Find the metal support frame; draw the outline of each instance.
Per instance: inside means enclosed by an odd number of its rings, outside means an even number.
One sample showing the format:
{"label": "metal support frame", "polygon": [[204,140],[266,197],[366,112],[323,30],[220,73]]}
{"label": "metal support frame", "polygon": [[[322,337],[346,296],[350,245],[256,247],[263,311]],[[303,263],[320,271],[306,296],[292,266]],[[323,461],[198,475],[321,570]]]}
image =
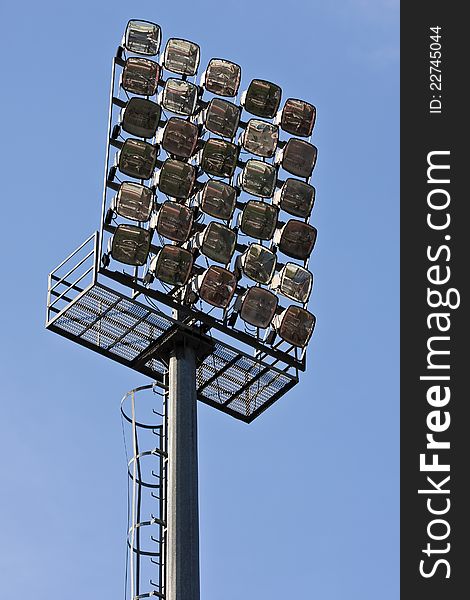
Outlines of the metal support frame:
{"label": "metal support frame", "polygon": [[[173,335],[178,331],[180,335],[196,337],[199,348],[205,349],[196,371],[197,395],[199,400],[245,422],[250,422],[298,383],[298,371],[305,369],[305,358],[299,358],[291,347],[284,351],[278,343],[272,347],[265,346],[254,337],[238,332],[228,332],[228,328],[211,316],[178,304],[176,300],[155,290],[147,290],[138,284],[131,290],[124,276],[98,267],[99,237],[97,233],[91,236],[54,269],[49,276],[46,327],[51,330],[81,345],[147,376],[163,385],[167,366],[162,358],[174,342]],[[171,309],[178,309],[178,315],[169,315]],[[217,332],[217,339],[211,335]]]}

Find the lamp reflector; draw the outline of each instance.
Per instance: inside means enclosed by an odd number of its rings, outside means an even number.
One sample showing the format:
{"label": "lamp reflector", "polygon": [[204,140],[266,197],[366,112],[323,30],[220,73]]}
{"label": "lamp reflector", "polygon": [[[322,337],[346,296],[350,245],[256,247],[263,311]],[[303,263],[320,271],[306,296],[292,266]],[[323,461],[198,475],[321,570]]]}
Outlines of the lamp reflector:
{"label": "lamp reflector", "polygon": [[159,25],[150,22],[138,20],[130,20],[127,25],[124,40],[124,44],[126,49],[137,54],[152,56],[157,54],[160,48],[161,36],[161,29]]}
{"label": "lamp reflector", "polygon": [[279,287],[279,291],[285,296],[295,301],[302,303],[307,302],[311,292],[313,284],[313,277],[312,273],[303,267],[294,263],[288,262],[283,268],[280,274]]}
{"label": "lamp reflector", "polygon": [[118,215],[128,219],[140,222],[144,222],[149,221],[153,206],[153,193],[151,189],[143,185],[131,182],[123,182],[120,187],[113,203],[113,208]]}
{"label": "lamp reflector", "polygon": [[164,108],[174,113],[182,115],[189,116],[193,114],[195,110],[198,96],[197,92],[197,88],[194,84],[187,81],[173,78],[171,78],[166,81],[162,96],[162,104]]}
{"label": "lamp reflector", "polygon": [[290,214],[298,217],[305,218],[309,216],[313,207],[315,199],[315,188],[305,182],[298,179],[288,178],[283,185],[279,193],[279,203],[281,208]]}
{"label": "lamp reflector", "polygon": [[154,273],[155,277],[161,281],[170,285],[177,286],[185,285],[190,277],[193,265],[193,256],[191,252],[178,246],[170,245],[164,245],[160,251],[152,260],[150,266],[150,270]]}
{"label": "lamp reflector", "polygon": [[232,138],[234,137],[238,128],[240,117],[240,108],[231,102],[217,98],[213,98],[210,102],[205,115],[205,125],[208,130],[223,137]]}
{"label": "lamp reflector", "polygon": [[158,82],[160,75],[160,67],[157,62],[142,58],[132,57],[127,59],[122,74],[121,84],[123,89],[128,92],[140,95],[151,96],[155,94],[157,90]]}
{"label": "lamp reflector", "polygon": [[243,274],[250,279],[251,279],[260,284],[268,284],[273,277],[276,265],[276,256],[271,250],[259,244],[251,244],[246,251],[241,257],[241,262]]}
{"label": "lamp reflector", "polygon": [[233,174],[237,164],[239,149],[236,145],[221,139],[211,138],[205,143],[201,160],[201,168],[208,174],[221,177],[230,178]]}
{"label": "lamp reflector", "polygon": [[161,107],[154,102],[143,98],[133,97],[129,101],[124,111],[121,125],[123,130],[132,135],[147,138],[152,138],[155,134],[160,120],[161,112]]}
{"label": "lamp reflector", "polygon": [[132,225],[123,224],[118,226],[116,229],[111,242],[111,255],[115,260],[128,265],[139,266],[145,264],[149,253],[151,237],[151,231]]}
{"label": "lamp reflector", "polygon": [[151,178],[156,164],[157,154],[157,147],[147,142],[141,140],[130,138],[125,141],[119,153],[118,167],[121,172],[131,177],[146,180]]}
{"label": "lamp reflector", "polygon": [[157,226],[157,230],[159,234],[175,242],[185,242],[189,237],[193,223],[194,215],[193,210],[185,206],[172,201],[168,201],[163,203],[158,213]]}
{"label": "lamp reflector", "polygon": [[169,71],[183,75],[190,76],[195,75],[199,66],[200,54],[200,49],[197,44],[187,40],[175,38],[170,38],[167,43],[164,54],[163,65]]}
{"label": "lamp reflector", "polygon": [[274,155],[277,145],[279,137],[279,133],[278,126],[258,119],[250,119],[243,135],[243,147],[248,151],[256,155],[268,158]]}
{"label": "lamp reflector", "polygon": [[296,176],[308,178],[311,174],[315,165],[317,157],[317,148],[313,145],[303,140],[291,138],[286,145],[282,154],[282,165],[283,169]]}
{"label": "lamp reflector", "polygon": [[204,86],[210,92],[221,96],[232,97],[237,95],[240,83],[241,75],[241,70],[240,66],[227,60],[215,58],[211,59],[206,70]]}
{"label": "lamp reflector", "polygon": [[278,304],[278,299],[276,295],[269,291],[260,287],[251,287],[244,297],[240,312],[240,315],[243,320],[258,328],[267,328],[271,323],[275,314]]}
{"label": "lamp reflector", "polygon": [[286,102],[282,111],[280,125],[283,130],[291,134],[303,137],[307,137],[311,135],[315,123],[316,115],[316,110],[313,105],[305,101],[290,98]]}
{"label": "lamp reflector", "polygon": [[236,232],[225,226],[217,222],[211,222],[204,231],[201,247],[201,252],[210,259],[223,264],[228,264],[230,261],[235,249],[237,238]]}
{"label": "lamp reflector", "polygon": [[197,125],[183,119],[176,117],[171,117],[168,121],[165,127],[162,140],[162,147],[170,154],[184,158],[190,158],[193,154],[196,148],[199,133]]}
{"label": "lamp reflector", "polygon": [[291,305],[282,313],[277,321],[277,330],[280,337],[285,341],[297,347],[305,347],[308,343],[315,327],[316,319],[314,315],[308,311],[295,305]]}
{"label": "lamp reflector", "polygon": [[245,234],[258,239],[267,240],[273,238],[277,223],[278,210],[275,206],[260,201],[250,200],[245,205],[241,218],[240,229]]}
{"label": "lamp reflector", "polygon": [[301,260],[306,260],[312,252],[317,236],[317,232],[316,228],[304,222],[291,219],[287,223],[282,230],[279,243],[279,250],[288,256]]}
{"label": "lamp reflector", "polygon": [[166,159],[162,166],[159,175],[158,187],[161,192],[171,197],[185,199],[189,197],[193,188],[196,176],[195,166],[173,159]]}
{"label": "lamp reflector", "polygon": [[245,110],[257,116],[265,118],[270,118],[274,117],[279,107],[282,92],[280,87],[273,83],[264,80],[254,79],[251,82],[246,93],[244,104]]}
{"label": "lamp reflector", "polygon": [[201,210],[207,214],[219,219],[225,220],[229,220],[232,216],[235,209],[237,196],[236,189],[224,182],[216,180],[210,180],[205,183],[201,197]]}
{"label": "lamp reflector", "polygon": [[269,198],[273,195],[276,183],[277,173],[276,168],[272,165],[256,159],[249,159],[246,164],[241,174],[240,180],[243,190],[256,196]]}
{"label": "lamp reflector", "polygon": [[210,266],[205,273],[200,279],[199,288],[199,294],[201,299],[214,306],[221,308],[226,308],[229,304],[234,294],[236,288],[237,282],[235,275],[231,272],[219,266]]}

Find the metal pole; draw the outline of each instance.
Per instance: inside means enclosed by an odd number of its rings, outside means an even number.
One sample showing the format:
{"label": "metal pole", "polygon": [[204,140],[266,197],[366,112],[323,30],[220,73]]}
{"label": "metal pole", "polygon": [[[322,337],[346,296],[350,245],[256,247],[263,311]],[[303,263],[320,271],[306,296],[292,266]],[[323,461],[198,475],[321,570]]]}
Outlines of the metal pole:
{"label": "metal pole", "polygon": [[196,355],[195,349],[183,338],[175,346],[169,360],[168,452],[168,493],[167,516],[166,600],[200,600],[199,553],[198,484],[197,431]]}

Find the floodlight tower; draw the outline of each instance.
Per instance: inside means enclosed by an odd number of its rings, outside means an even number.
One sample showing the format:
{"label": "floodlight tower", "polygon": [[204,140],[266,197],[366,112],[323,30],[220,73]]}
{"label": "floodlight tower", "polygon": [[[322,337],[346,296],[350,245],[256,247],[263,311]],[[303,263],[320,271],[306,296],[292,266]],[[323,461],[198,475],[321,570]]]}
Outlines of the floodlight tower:
{"label": "floodlight tower", "polygon": [[198,84],[195,78],[200,64],[200,48],[195,42],[171,37],[160,55],[162,33],[159,24],[131,19],[113,60],[105,173],[100,231],[87,240],[49,274],[47,328],[153,379],[152,389],[161,387],[165,405],[161,424],[146,427],[159,437],[159,446],[147,453],[139,450],[137,431],[147,426],[136,419],[133,390],[131,416],[122,412],[132,426],[134,451],[130,476],[134,486],[146,486],[141,473],[141,457],[151,455],[160,458],[159,484],[160,516],[143,522],[138,509],[130,530],[138,539],[143,525],[162,527],[159,553],[144,552],[132,542],[129,552],[161,557],[162,576],[150,592],[141,593],[138,580],[130,592],[131,600],[152,596],[173,600],[199,600],[198,478],[197,455],[197,399],[248,423],[293,387],[306,367],[305,352],[317,321],[307,307],[314,279],[307,267],[318,231],[308,222],[315,202],[315,188],[309,183],[318,153],[310,141],[317,114],[314,105],[291,97],[281,106],[282,88],[264,79],[253,79],[237,104],[241,78],[241,66],[225,59],[211,58]]}

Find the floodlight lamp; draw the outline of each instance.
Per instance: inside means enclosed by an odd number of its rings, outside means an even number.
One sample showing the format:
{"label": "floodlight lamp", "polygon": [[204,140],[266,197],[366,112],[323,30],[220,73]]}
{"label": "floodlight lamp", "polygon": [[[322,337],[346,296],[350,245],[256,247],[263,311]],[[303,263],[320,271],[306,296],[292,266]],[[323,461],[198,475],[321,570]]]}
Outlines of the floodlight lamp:
{"label": "floodlight lamp", "polygon": [[118,161],[118,168],[124,174],[134,178],[146,180],[151,178],[156,164],[157,154],[157,147],[147,142],[137,139],[129,138],[124,143],[120,151]]}
{"label": "floodlight lamp", "polygon": [[314,315],[308,311],[295,305],[291,305],[280,314],[274,321],[275,326],[280,337],[285,341],[297,347],[303,348],[307,345],[315,327],[316,319]]}
{"label": "floodlight lamp", "polygon": [[196,85],[187,81],[173,78],[169,78],[166,82],[162,95],[162,104],[165,109],[177,114],[188,116],[192,115],[194,112],[196,107],[198,96],[198,91]]}
{"label": "floodlight lamp", "polygon": [[223,137],[232,138],[234,137],[238,128],[240,117],[240,108],[231,102],[217,98],[213,98],[206,110],[204,122],[207,129],[212,132]]}
{"label": "floodlight lamp", "polygon": [[191,195],[196,177],[196,171],[194,166],[175,159],[166,159],[161,168],[159,174],[158,187],[161,192],[167,195],[175,198],[186,199]]}
{"label": "floodlight lamp", "polygon": [[302,137],[307,137],[311,135],[315,123],[316,115],[316,110],[313,105],[305,101],[290,98],[286,102],[281,113],[280,122],[281,128],[288,133]]}
{"label": "floodlight lamp", "polygon": [[134,225],[122,224],[117,227],[111,240],[110,251],[112,258],[119,262],[130,265],[136,266],[140,266],[146,263],[149,252],[152,232],[148,229],[144,229]]}
{"label": "floodlight lamp", "polygon": [[237,284],[237,280],[234,274],[226,269],[218,266],[210,266],[204,274],[198,277],[197,287],[200,298],[207,303],[220,308],[226,308],[230,303],[235,292]]}
{"label": "floodlight lamp", "polygon": [[279,137],[279,133],[278,126],[258,119],[250,119],[247,125],[244,133],[242,137],[242,142],[245,149],[253,154],[267,158],[274,156]]}
{"label": "floodlight lamp", "polygon": [[197,44],[183,39],[171,38],[167,42],[164,54],[163,65],[169,71],[183,75],[190,76],[195,75],[199,66],[200,54],[200,49]]}
{"label": "floodlight lamp", "polygon": [[211,93],[227,97],[233,97],[237,95],[241,78],[241,70],[240,66],[227,60],[215,58],[211,59],[206,70],[204,81],[204,87]]}
{"label": "floodlight lamp", "polygon": [[274,274],[276,265],[276,255],[269,249],[259,244],[254,243],[250,245],[243,255],[241,255],[241,261],[242,271],[245,276],[261,284],[268,284],[271,280]]}
{"label": "floodlight lamp", "polygon": [[164,245],[158,253],[150,262],[149,270],[153,273],[155,277],[164,283],[174,286],[181,286],[186,284],[191,274],[193,263],[193,256],[191,252],[183,248],[173,245]]}
{"label": "floodlight lamp", "polygon": [[277,173],[276,168],[272,165],[256,159],[249,159],[246,163],[244,168],[239,178],[242,189],[246,192],[253,195],[267,198],[272,197],[276,185]]}
{"label": "floodlight lamp", "polygon": [[280,251],[292,258],[302,260],[306,260],[311,253],[315,244],[317,233],[316,228],[304,222],[290,219],[280,232],[279,247]]}
{"label": "floodlight lamp", "polygon": [[241,216],[240,229],[245,234],[258,239],[268,240],[273,237],[277,224],[278,209],[274,206],[260,201],[251,200],[246,203]]}
{"label": "floodlight lamp", "polygon": [[175,242],[185,242],[189,237],[192,228],[194,217],[194,212],[186,206],[172,201],[165,201],[158,212],[157,226],[157,230],[159,234]]}
{"label": "floodlight lamp", "polygon": [[205,172],[211,175],[226,178],[231,178],[237,165],[239,149],[236,145],[221,139],[211,138],[205,144],[202,152],[201,167]]}
{"label": "floodlight lamp", "polygon": [[201,235],[201,239],[200,248],[202,253],[213,261],[228,265],[235,250],[237,240],[237,236],[236,232],[226,226],[214,221],[209,224]]}
{"label": "floodlight lamp", "polygon": [[233,214],[236,206],[237,193],[235,188],[222,181],[214,180],[210,180],[205,183],[201,196],[201,210],[213,217],[224,220],[230,220]]}
{"label": "floodlight lamp", "polygon": [[152,138],[156,133],[160,119],[161,113],[161,107],[156,103],[143,98],[133,97],[129,101],[122,113],[121,127],[126,132],[132,135],[144,138]]}
{"label": "floodlight lamp", "polygon": [[135,20],[130,20],[127,25],[127,26],[124,38],[124,45],[127,50],[133,53],[151,56],[156,55],[159,51],[161,40],[161,29],[159,25],[147,21]]}
{"label": "floodlight lamp", "polygon": [[112,202],[111,208],[120,216],[134,221],[143,222],[147,222],[150,218],[154,203],[152,190],[145,186],[132,182],[122,182],[119,188],[118,192]]}
{"label": "floodlight lamp", "polygon": [[317,159],[317,148],[313,145],[303,140],[291,138],[287,143],[281,154],[281,164],[283,169],[296,176],[307,178],[311,175]]}
{"label": "floodlight lamp", "polygon": [[313,274],[302,266],[289,262],[283,268],[279,276],[279,282],[278,289],[283,295],[302,304],[308,301],[313,285]]}
{"label": "floodlight lamp", "polygon": [[183,119],[177,117],[173,117],[168,120],[163,133],[162,142],[162,148],[170,154],[183,158],[190,158],[195,151],[197,145],[199,132],[197,125]]}
{"label": "floodlight lamp", "polygon": [[256,327],[264,329],[268,327],[271,323],[275,314],[278,304],[278,299],[276,295],[269,291],[260,287],[251,287],[244,296],[240,312],[240,315],[243,320]]}
{"label": "floodlight lamp", "polygon": [[315,188],[300,179],[288,178],[284,183],[281,189],[276,194],[275,200],[279,204],[281,209],[295,216],[303,218],[307,218],[310,214],[314,204],[315,198]]}
{"label": "floodlight lamp", "polygon": [[248,112],[257,116],[265,118],[273,118],[278,110],[281,99],[282,90],[278,85],[264,80],[256,79],[252,80],[244,97],[243,106]]}
{"label": "floodlight lamp", "polygon": [[153,61],[144,58],[130,57],[125,63],[121,79],[121,85],[124,90],[130,93],[147,96],[152,96],[157,92],[158,82],[160,75],[160,65]]}

